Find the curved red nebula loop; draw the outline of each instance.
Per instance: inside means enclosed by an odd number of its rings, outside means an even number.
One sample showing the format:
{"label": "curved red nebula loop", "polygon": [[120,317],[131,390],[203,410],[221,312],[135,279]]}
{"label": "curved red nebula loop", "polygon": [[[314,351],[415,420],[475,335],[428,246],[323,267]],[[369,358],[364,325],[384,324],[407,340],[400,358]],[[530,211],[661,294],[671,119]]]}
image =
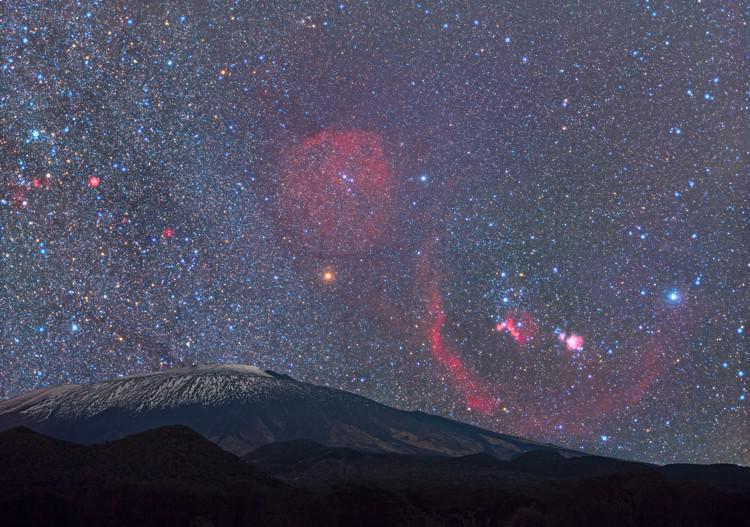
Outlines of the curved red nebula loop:
{"label": "curved red nebula loop", "polygon": [[429,291],[429,304],[428,311],[432,318],[430,326],[430,348],[433,355],[443,366],[447,368],[456,386],[464,396],[469,409],[478,411],[488,415],[494,411],[498,404],[497,399],[488,394],[489,390],[475,377],[462,361],[459,355],[450,344],[443,339],[443,329],[445,318],[442,298],[436,285],[431,283]]}
{"label": "curved red nebula loop", "polygon": [[418,267],[418,276],[425,281],[427,312],[429,323],[428,334],[431,353],[438,363],[447,369],[450,381],[464,398],[468,409],[479,412],[485,415],[492,415],[499,404],[498,398],[492,395],[493,390],[482,382],[464,363],[458,350],[449,342],[445,340],[443,335],[446,316],[444,309],[443,301],[438,284],[438,274],[430,261],[431,248],[429,244],[422,249]]}

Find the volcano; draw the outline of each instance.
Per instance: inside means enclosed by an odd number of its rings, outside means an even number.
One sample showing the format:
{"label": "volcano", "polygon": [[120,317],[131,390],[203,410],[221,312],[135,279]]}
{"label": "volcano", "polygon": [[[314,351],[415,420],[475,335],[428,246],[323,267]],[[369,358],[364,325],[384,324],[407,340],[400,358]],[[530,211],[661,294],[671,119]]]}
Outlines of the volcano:
{"label": "volcano", "polygon": [[154,428],[175,425],[188,426],[226,450],[241,456],[263,445],[282,441],[307,440],[331,447],[340,447],[378,453],[460,456],[482,453],[507,461],[529,451],[551,450],[570,458],[580,453],[482,429],[471,425],[416,411],[405,411],[386,406],[352,393],[298,381],[288,376],[243,365],[201,365],[130,376],[87,385],[65,385],[34,391],[0,403],[0,430],[23,426],[52,437],[78,443],[91,444],[118,439]]}

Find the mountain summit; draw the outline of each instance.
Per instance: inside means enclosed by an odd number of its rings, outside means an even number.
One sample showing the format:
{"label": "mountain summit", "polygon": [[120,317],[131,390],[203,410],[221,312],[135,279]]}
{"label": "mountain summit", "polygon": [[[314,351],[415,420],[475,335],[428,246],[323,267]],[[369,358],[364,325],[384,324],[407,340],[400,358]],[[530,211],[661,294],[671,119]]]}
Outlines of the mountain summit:
{"label": "mountain summit", "polygon": [[305,439],[333,447],[344,447],[373,452],[459,456],[484,452],[500,459],[510,459],[526,452],[537,450],[553,450],[565,455],[577,455],[574,452],[486,430],[466,424],[419,412],[398,410],[348,392],[297,381],[288,376],[248,366],[227,364],[185,367],[115,379],[88,385],[65,385],[34,391],[0,403],[0,430],[23,426],[60,439],[89,444],[113,440],[150,429],[170,425],[188,426],[233,454],[244,455],[260,446],[274,442]]}

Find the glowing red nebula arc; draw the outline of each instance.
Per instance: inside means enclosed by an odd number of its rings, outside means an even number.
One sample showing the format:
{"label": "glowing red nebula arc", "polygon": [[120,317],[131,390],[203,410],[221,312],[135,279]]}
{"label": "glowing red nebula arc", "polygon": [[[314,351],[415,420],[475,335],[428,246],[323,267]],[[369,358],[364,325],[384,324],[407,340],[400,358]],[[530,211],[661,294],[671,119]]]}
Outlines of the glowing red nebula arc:
{"label": "glowing red nebula arc", "polygon": [[492,414],[498,404],[497,398],[488,395],[489,391],[479,380],[474,377],[470,371],[463,363],[460,357],[443,338],[443,328],[445,321],[442,298],[436,284],[430,284],[429,292],[428,311],[432,318],[429,332],[431,352],[441,365],[447,368],[453,381],[465,398],[468,408],[488,415]]}

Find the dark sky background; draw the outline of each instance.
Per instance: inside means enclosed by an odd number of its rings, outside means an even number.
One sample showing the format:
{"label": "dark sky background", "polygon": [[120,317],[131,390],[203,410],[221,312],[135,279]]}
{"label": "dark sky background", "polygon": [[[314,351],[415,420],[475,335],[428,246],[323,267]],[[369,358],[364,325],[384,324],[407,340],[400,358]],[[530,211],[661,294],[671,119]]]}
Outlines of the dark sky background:
{"label": "dark sky background", "polygon": [[0,12],[0,397],[55,384],[88,382],[192,362],[243,362],[358,393],[401,408],[424,410],[505,432],[610,455],[654,462],[750,462],[748,322],[750,315],[748,8],[745,2],[423,2],[182,2],[31,2],[8,0]]}

